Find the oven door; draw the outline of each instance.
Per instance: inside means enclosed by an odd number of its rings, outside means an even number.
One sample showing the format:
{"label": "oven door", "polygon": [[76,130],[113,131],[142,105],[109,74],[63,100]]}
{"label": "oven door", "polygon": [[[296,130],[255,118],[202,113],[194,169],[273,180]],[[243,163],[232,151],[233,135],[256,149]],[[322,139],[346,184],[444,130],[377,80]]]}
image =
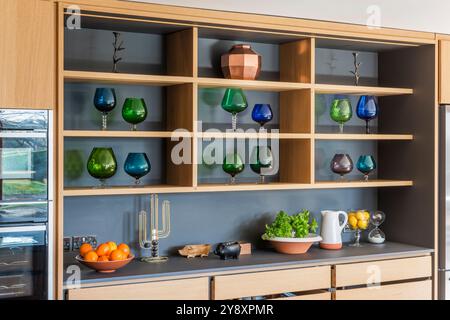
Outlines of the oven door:
{"label": "oven door", "polygon": [[4,227],[0,227],[0,299],[47,299],[48,295],[48,262],[47,229],[46,225],[34,225],[32,226]]}
{"label": "oven door", "polygon": [[48,134],[47,130],[37,130],[0,130],[0,202],[39,201],[43,201],[48,199]]}

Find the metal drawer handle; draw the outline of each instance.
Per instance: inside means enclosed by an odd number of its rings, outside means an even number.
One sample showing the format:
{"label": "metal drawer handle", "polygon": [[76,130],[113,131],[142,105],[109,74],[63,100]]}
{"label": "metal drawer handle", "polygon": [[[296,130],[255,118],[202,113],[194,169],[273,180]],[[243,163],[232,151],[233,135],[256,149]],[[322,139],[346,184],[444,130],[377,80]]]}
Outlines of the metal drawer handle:
{"label": "metal drawer handle", "polygon": [[14,295],[16,296],[25,294],[25,292],[23,291],[20,291],[16,292],[12,292],[0,293],[0,296],[9,296]]}
{"label": "metal drawer handle", "polygon": [[4,286],[6,285],[0,286],[1,291],[2,290],[13,289],[20,289],[26,287],[26,284],[14,284],[16,285],[8,286]]}

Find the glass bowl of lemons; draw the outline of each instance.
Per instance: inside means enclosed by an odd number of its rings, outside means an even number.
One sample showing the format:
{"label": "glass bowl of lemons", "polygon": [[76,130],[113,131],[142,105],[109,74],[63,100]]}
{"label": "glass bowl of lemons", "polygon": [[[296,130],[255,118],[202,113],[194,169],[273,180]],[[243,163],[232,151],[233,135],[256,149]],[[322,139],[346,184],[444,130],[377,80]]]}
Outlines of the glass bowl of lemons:
{"label": "glass bowl of lemons", "polygon": [[370,213],[368,210],[364,209],[359,209],[361,210],[350,210],[348,213],[348,226],[351,230],[355,231],[355,241],[348,246],[356,247],[360,247],[362,246],[360,242],[361,234],[361,232],[365,230],[369,227],[370,219]]}

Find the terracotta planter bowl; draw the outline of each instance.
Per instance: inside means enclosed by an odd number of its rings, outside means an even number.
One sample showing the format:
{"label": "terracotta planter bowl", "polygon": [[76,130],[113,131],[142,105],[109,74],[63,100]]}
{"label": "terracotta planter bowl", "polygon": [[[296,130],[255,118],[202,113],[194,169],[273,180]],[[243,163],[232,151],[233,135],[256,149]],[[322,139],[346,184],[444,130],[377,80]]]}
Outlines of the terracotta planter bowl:
{"label": "terracotta planter bowl", "polygon": [[301,254],[305,253],[309,250],[313,243],[321,241],[322,239],[321,237],[313,234],[311,234],[304,238],[274,238],[269,240],[272,244],[276,251],[285,254]]}
{"label": "terracotta planter bowl", "polygon": [[114,261],[100,261],[94,262],[84,261],[82,257],[78,254],[75,258],[77,261],[86,266],[101,273],[111,273],[125,266],[134,259],[134,255],[130,255],[126,260]]}

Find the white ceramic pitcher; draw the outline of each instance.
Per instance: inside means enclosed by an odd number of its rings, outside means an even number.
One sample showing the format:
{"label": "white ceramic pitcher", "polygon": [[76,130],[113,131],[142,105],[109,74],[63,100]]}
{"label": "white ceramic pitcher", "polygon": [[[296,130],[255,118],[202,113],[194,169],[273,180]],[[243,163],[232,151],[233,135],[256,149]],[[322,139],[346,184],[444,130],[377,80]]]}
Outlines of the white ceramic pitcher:
{"label": "white ceramic pitcher", "polygon": [[[319,246],[323,249],[334,250],[338,250],[342,248],[342,239],[341,234],[348,220],[347,213],[343,211],[337,211],[325,210],[321,212],[322,216],[321,231],[321,235],[323,239]],[[339,220],[341,214],[344,218],[342,225]]]}

